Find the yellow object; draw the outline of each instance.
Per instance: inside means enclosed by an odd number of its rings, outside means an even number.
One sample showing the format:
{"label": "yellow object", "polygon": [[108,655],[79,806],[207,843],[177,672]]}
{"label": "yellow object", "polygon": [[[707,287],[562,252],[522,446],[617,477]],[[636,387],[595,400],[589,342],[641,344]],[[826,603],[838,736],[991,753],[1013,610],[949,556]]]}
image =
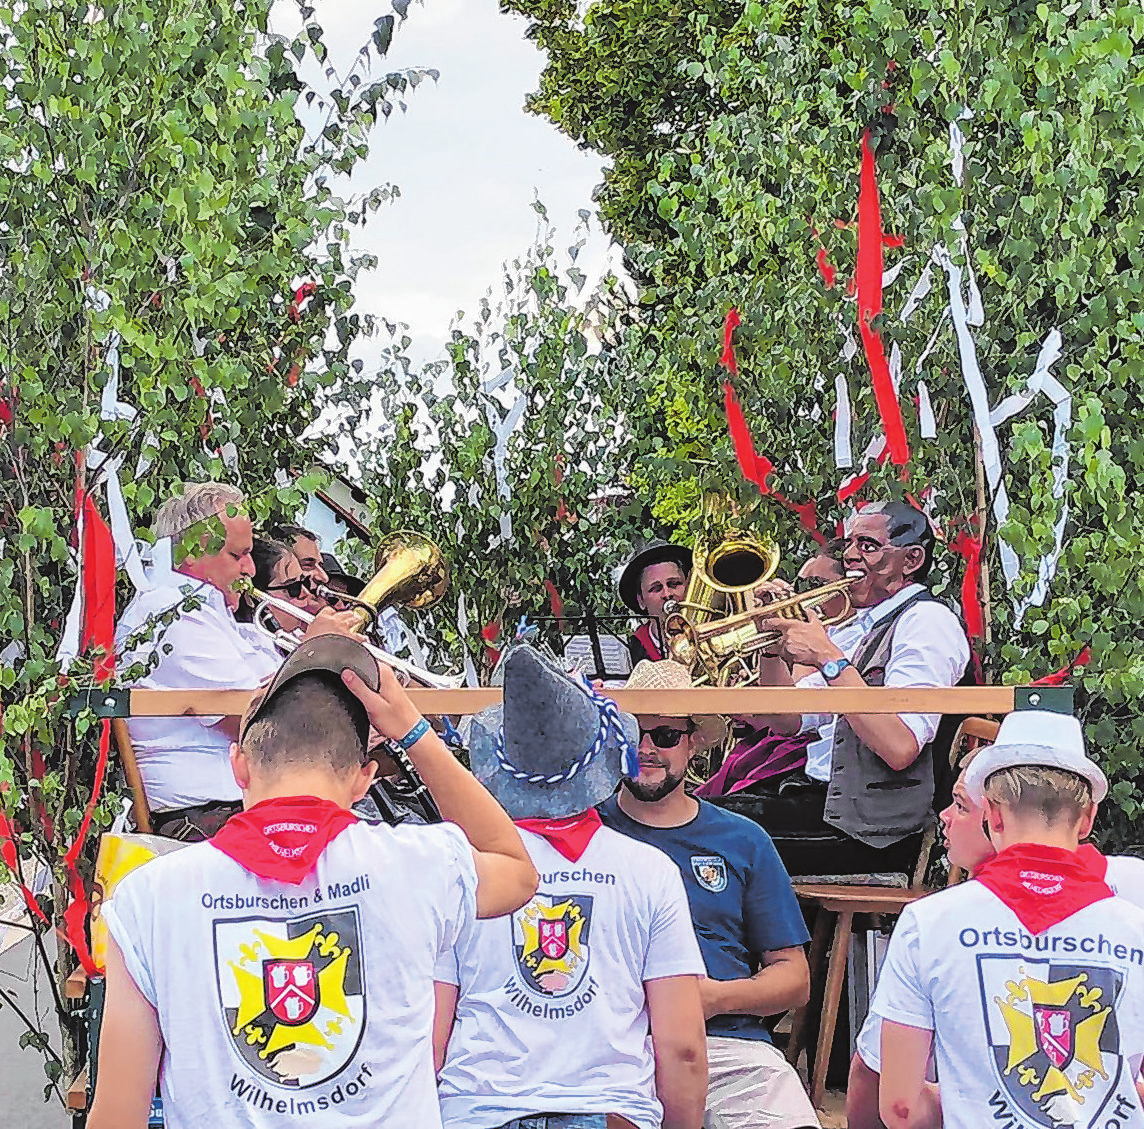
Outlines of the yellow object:
{"label": "yellow object", "polygon": [[126,875],[155,858],[170,853],[187,845],[183,842],[158,836],[133,833],[120,834],[108,832],[101,837],[96,863],[95,882],[91,900],[91,937],[93,958],[100,972],[105,971],[108,942],[108,932],[100,911],[102,903],[112,896],[116,887]]}

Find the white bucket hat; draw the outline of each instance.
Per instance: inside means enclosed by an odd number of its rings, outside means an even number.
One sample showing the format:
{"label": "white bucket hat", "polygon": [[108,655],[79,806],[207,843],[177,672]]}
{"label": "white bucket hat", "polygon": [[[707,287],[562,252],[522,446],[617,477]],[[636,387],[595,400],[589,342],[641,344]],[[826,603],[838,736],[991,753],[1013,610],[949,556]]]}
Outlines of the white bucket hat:
{"label": "white bucket hat", "polygon": [[1089,781],[1094,801],[1099,803],[1108,793],[1108,784],[1104,773],[1098,765],[1086,755],[1081,725],[1075,717],[1044,710],[1018,710],[1007,715],[1002,722],[994,744],[982,750],[967,767],[964,778],[965,789],[975,804],[983,804],[985,783],[990,775],[1002,769],[1017,766],[1049,767],[1071,772]]}

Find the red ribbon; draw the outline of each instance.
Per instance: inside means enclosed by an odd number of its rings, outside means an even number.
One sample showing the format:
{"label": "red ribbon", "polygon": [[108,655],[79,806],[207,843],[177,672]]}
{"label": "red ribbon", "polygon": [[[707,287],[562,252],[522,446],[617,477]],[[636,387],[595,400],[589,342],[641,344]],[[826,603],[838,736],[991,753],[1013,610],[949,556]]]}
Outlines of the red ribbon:
{"label": "red ribbon", "polygon": [[972,640],[983,640],[985,635],[983,611],[980,596],[980,574],[983,543],[982,538],[964,530],[956,536],[950,546],[955,552],[964,557],[966,563],[961,586],[961,599],[963,614],[968,635]]}
{"label": "red ribbon", "polygon": [[857,288],[858,322],[872,379],[877,404],[889,446],[890,457],[895,465],[904,466],[909,461],[909,451],[899,403],[893,384],[880,335],[873,327],[872,322],[882,312],[883,234],[876,178],[876,169],[867,129],[862,138],[862,159],[858,209]]}
{"label": "red ribbon", "polygon": [[1038,686],[1059,686],[1068,681],[1074,674],[1077,669],[1087,666],[1092,656],[1091,647],[1086,644],[1077,655],[1072,662],[1052,673],[1032,682],[1031,685]]}
{"label": "red ribbon", "polygon": [[[816,505],[814,499],[802,504],[793,503],[783,494],[770,488],[766,481],[775,467],[768,458],[757,453],[734,386],[729,376],[723,380],[725,412],[742,477],[756,485],[761,494],[772,497],[798,516],[802,525],[820,545],[826,542],[824,536],[818,531]],[[733,377],[738,375],[738,367],[733,342],[733,332],[742,322],[737,308],[732,307],[726,316],[724,327],[724,349],[719,361]]]}
{"label": "red ribbon", "polygon": [[15,844],[15,829],[4,813],[0,810],[0,855],[20,890],[29,912],[45,924],[50,924],[33,892],[23,881]]}

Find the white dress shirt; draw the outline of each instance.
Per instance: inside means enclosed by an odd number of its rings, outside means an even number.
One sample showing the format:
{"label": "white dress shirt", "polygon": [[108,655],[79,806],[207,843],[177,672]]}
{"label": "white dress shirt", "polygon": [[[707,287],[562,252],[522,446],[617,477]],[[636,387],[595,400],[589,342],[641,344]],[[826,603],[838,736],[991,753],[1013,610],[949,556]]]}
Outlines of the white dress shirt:
{"label": "white dress shirt", "polygon": [[[132,686],[151,689],[254,689],[281,664],[282,658],[271,642],[251,625],[237,623],[221,590],[210,584],[171,570],[159,555],[148,577],[153,586],[135,596],[122,615],[115,636],[121,671],[134,662],[159,661]],[[237,800],[242,798],[229,766],[229,739],[219,727],[220,717],[181,717],[129,718],[128,727],[150,807],[156,812],[198,805],[213,800]],[[177,607],[190,594],[200,602],[197,608],[180,611],[166,629],[154,625],[149,634],[126,645],[153,619]]]}
{"label": "white dress shirt", "polygon": [[[885,671],[884,685],[902,687],[953,686],[961,679],[969,660],[968,641],[959,619],[948,607],[938,601],[921,600],[904,612],[895,627],[892,647]],[[852,620],[826,630],[831,640],[852,662],[862,643],[875,626],[922,590],[922,584],[911,584],[892,596],[871,607],[859,609]],[[804,714],[800,731],[817,730],[821,737],[808,746],[805,771],[808,776],[825,782],[831,779],[833,742],[837,715]],[[941,714],[899,714],[899,719],[913,732],[920,750],[934,738],[941,718]],[[798,687],[823,687],[828,684],[820,672],[814,671],[796,682]]]}

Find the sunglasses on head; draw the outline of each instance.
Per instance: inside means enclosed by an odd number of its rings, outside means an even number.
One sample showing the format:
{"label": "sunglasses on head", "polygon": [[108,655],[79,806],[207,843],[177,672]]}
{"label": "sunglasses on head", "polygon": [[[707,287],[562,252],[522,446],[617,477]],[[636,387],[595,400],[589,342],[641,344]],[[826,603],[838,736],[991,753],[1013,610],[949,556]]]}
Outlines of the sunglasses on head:
{"label": "sunglasses on head", "polygon": [[269,586],[267,590],[270,592],[283,592],[291,599],[297,599],[301,597],[303,591],[308,590],[309,586],[306,578],[302,577],[282,584]]}
{"label": "sunglasses on head", "polygon": [[650,730],[640,727],[640,738],[641,742],[645,735],[650,737],[654,745],[660,748],[675,748],[683,738],[692,734],[695,730],[695,724],[689,722],[688,727],[683,730],[664,725],[658,726]]}

